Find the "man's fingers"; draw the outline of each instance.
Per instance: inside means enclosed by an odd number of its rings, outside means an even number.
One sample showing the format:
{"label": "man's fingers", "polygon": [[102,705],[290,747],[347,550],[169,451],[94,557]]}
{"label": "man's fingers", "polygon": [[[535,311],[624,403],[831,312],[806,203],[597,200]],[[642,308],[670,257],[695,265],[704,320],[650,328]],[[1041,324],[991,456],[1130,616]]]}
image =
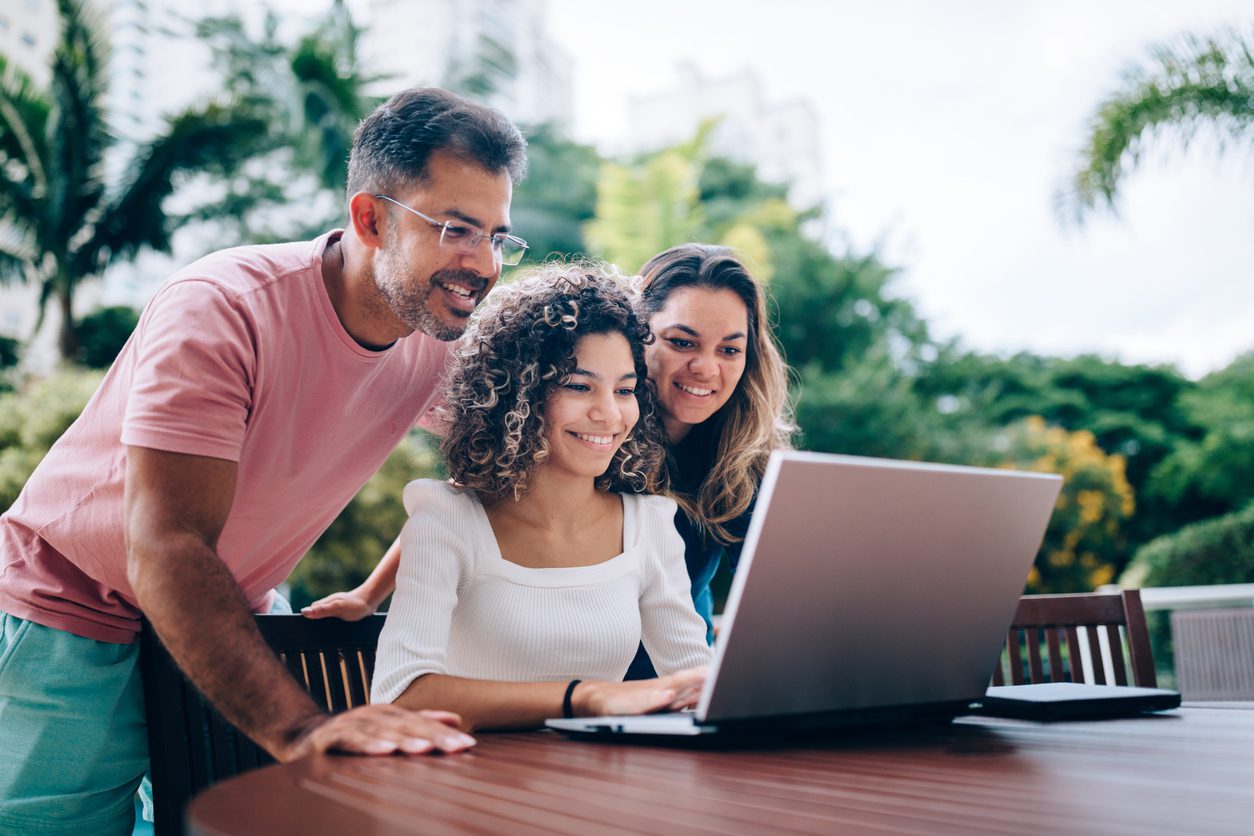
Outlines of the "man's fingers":
{"label": "man's fingers", "polygon": [[461,718],[447,712],[433,712],[439,719],[429,718],[418,712],[412,712],[392,706],[368,706],[333,716],[311,733],[305,754],[333,750],[366,755],[385,755],[394,753],[419,754],[434,751],[457,752],[473,746],[476,741],[455,727]]}

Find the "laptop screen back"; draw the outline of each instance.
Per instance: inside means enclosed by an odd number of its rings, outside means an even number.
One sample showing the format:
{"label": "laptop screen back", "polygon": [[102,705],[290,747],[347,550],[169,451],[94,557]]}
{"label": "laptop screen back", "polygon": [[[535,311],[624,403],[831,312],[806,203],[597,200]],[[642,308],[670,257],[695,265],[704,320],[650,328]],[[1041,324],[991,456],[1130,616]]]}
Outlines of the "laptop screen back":
{"label": "laptop screen back", "polygon": [[1062,483],[1057,475],[925,464],[780,450],[770,460],[731,591],[708,680],[696,713],[700,720],[718,721],[978,699],[984,693]]}

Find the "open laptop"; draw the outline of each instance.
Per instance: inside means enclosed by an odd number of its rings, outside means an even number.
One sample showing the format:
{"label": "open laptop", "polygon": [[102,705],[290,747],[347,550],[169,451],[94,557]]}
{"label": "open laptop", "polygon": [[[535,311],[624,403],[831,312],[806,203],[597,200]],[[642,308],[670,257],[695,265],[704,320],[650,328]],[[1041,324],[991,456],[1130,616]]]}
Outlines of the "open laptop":
{"label": "open laptop", "polygon": [[726,607],[709,673],[695,712],[549,720],[546,725],[574,735],[719,736],[769,734],[840,726],[952,718],[983,697],[1063,481],[1056,475],[777,450],[769,461]]}

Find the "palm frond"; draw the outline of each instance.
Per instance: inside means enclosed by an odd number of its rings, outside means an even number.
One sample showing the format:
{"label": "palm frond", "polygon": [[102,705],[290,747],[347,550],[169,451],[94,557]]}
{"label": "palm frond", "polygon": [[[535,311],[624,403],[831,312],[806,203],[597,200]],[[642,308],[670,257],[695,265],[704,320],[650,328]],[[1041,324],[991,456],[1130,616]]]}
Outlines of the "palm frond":
{"label": "palm frond", "polygon": [[99,206],[104,192],[102,173],[104,151],[110,143],[104,115],[108,52],[103,21],[84,0],[57,0],[63,30],[52,58],[52,90],[53,118],[48,126],[51,164],[55,167],[47,200],[46,215],[53,222],[47,225],[50,235],[45,246],[68,240],[81,228],[88,215]]}
{"label": "palm frond", "polygon": [[1201,126],[1212,125],[1223,138],[1245,144],[1254,128],[1254,36],[1230,30],[1209,37],[1188,34],[1153,47],[1149,66],[1137,65],[1125,71],[1120,90],[1100,104],[1091,121],[1089,133],[1075,172],[1055,198],[1059,214],[1081,222],[1087,212],[1099,207],[1115,211],[1120,185],[1137,166],[1148,143],[1170,129],[1185,148]]}
{"label": "palm frond", "polygon": [[27,283],[36,280],[36,262],[38,251],[29,227],[15,222],[15,218],[11,215],[7,217],[0,217],[0,284],[19,282]]}
{"label": "palm frond", "polygon": [[10,210],[20,217],[30,217],[35,212],[36,204],[47,192],[47,129],[51,108],[47,92],[40,90],[28,73],[0,53],[0,214]]}
{"label": "palm frond", "polygon": [[205,171],[226,174],[256,152],[267,136],[268,122],[221,104],[209,104],[197,110],[185,112],[171,119],[165,132],[140,152],[132,168],[133,174],[96,224],[94,236],[81,250],[81,265],[97,271],[113,258],[129,258],[145,246],[161,250],[169,250],[169,223],[161,204],[174,191],[178,174]]}

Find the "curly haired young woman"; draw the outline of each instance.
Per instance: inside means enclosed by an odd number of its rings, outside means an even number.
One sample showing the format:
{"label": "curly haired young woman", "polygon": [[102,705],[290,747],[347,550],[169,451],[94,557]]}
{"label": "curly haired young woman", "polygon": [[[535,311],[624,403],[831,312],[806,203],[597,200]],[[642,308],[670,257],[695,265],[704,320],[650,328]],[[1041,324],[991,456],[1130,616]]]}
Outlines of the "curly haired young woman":
{"label": "curly haired young woman", "polygon": [[[646,382],[645,344],[650,335],[624,284],[590,264],[545,266],[537,275],[494,292],[455,354],[446,394],[443,444],[451,481],[417,480],[404,490],[410,518],[403,531],[396,590],[378,650],[371,700],[458,712],[467,728],[526,728],[555,715],[625,714],[694,705],[710,655],[703,624],[692,605],[673,499],[650,495],[662,489],[663,435]],[[622,682],[641,640],[662,678]]]}

